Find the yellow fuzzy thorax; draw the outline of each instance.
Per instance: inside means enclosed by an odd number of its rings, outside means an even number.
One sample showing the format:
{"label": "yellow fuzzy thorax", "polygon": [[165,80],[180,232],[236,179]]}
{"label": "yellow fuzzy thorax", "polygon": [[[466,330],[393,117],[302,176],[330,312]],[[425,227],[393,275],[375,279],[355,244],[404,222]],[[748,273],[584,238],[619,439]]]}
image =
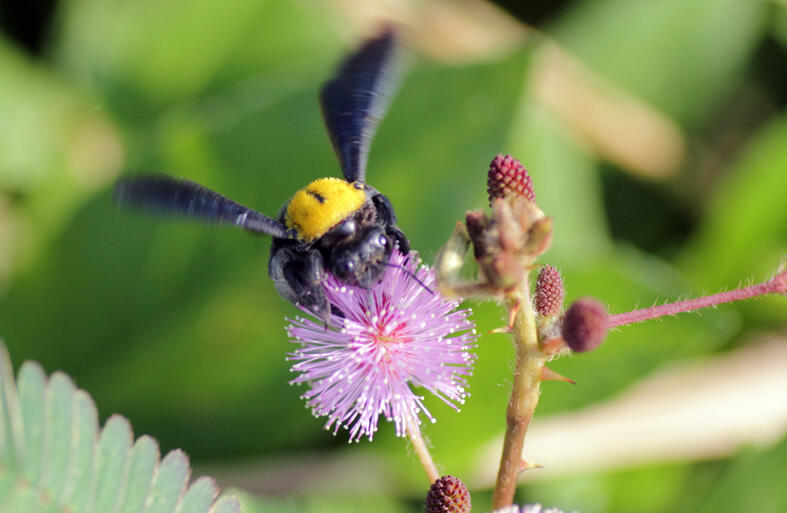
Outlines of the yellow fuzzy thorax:
{"label": "yellow fuzzy thorax", "polygon": [[364,190],[343,179],[329,177],[317,179],[295,193],[287,205],[284,220],[287,227],[298,231],[298,237],[307,241],[313,241],[319,238],[362,206],[367,198]]}

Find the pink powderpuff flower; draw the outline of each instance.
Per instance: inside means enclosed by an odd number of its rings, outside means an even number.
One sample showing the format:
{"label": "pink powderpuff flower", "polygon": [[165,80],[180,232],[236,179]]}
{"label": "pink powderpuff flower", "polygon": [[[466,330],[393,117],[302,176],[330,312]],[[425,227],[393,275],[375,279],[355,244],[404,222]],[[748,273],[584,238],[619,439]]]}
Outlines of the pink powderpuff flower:
{"label": "pink powderpuff flower", "polygon": [[289,355],[288,360],[296,362],[290,370],[299,374],[291,383],[305,383],[311,388],[302,396],[316,417],[327,416],[326,429],[333,428],[334,435],[342,426],[349,430],[350,441],[357,441],[365,434],[371,441],[378,428],[378,418],[381,414],[394,423],[398,437],[420,424],[420,413],[434,423],[434,418],[424,404],[424,397],[415,393],[411,386],[424,388],[457,410],[468,395],[465,390],[476,356],[472,352],[477,338],[474,323],[468,319],[470,309],[457,310],[458,301],[445,298],[437,292],[433,271],[422,264],[415,251],[406,256],[395,249],[383,279],[370,290],[346,285],[328,273],[324,285],[328,301],[345,316],[332,314],[327,323],[301,308],[310,318],[297,317],[285,328],[292,341],[301,347]]}

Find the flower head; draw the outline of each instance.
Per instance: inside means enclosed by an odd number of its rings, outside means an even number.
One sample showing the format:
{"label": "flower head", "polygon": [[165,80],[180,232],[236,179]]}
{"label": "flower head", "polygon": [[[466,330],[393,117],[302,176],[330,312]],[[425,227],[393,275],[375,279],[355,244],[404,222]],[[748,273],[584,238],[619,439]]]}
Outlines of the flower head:
{"label": "flower head", "polygon": [[565,313],[562,326],[562,334],[565,341],[574,352],[586,352],[597,348],[607,336],[609,324],[606,309],[600,301],[590,297],[584,297],[575,301]]}
{"label": "flower head", "polygon": [[420,424],[419,413],[434,422],[434,418],[411,386],[423,387],[453,407],[465,401],[466,376],[471,374],[475,355],[469,351],[474,347],[477,336],[472,322],[468,320],[469,310],[456,310],[459,301],[447,299],[435,292],[434,272],[421,264],[414,251],[405,257],[395,249],[383,279],[370,290],[348,286],[329,274],[324,283],[327,300],[344,315],[332,314],[327,323],[319,319],[297,317],[287,328],[288,336],[301,347],[287,357],[295,363],[290,370],[299,374],[291,383],[306,383],[311,387],[303,396],[315,416],[327,416],[326,430],[332,427],[335,434],[342,425],[350,431],[350,441],[356,441],[365,435],[371,440],[378,427],[379,414],[395,424],[397,436],[405,436],[408,428]]}

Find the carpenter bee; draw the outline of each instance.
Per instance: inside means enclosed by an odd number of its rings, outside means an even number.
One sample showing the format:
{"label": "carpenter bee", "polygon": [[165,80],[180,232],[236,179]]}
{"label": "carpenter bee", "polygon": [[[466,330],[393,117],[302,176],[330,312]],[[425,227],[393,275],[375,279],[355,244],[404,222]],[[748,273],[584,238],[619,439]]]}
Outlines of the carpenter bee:
{"label": "carpenter bee", "polygon": [[323,288],[326,272],[330,272],[343,283],[368,289],[380,281],[395,245],[403,254],[409,251],[409,241],[396,224],[396,215],[389,199],[365,182],[368,153],[376,129],[387,108],[394,90],[398,39],[393,27],[386,27],[379,35],[368,40],[338,68],[337,75],[322,86],[320,97],[323,117],[345,178],[319,178],[296,192],[274,219],[233,201],[194,182],[160,175],[138,176],[120,180],[115,189],[116,199],[121,203],[234,225],[254,233],[272,235],[272,242],[268,270],[279,295],[297,305],[302,305],[326,321],[332,312]]}

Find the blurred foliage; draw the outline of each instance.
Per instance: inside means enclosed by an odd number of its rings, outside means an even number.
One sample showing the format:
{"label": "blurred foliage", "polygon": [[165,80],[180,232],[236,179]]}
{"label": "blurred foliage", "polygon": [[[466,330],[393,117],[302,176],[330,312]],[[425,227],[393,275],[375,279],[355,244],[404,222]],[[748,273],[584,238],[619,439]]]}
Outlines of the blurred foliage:
{"label": "blurred foliage", "polygon": [[[180,446],[198,463],[321,454],[371,453],[385,462],[390,494],[376,498],[314,496],[249,500],[249,511],[350,511],[372,503],[376,511],[418,511],[424,482],[421,470],[386,425],[371,442],[347,447],[342,433],[334,437],[305,411],[299,389],[288,386],[286,320],[296,311],[277,296],[267,276],[268,241],[234,231],[115,210],[110,185],[121,172],[155,170],[195,180],[266,213],[275,214],[292,192],[315,177],[340,173],[318,112],[317,91],[348,47],[343,11],[333,3],[180,0],[167,2],[84,0],[59,3],[43,56],[33,58],[0,34],[0,331],[15,361],[38,360],[48,372],[62,368],[96,399],[102,420],[115,411],[128,416],[137,432],[155,435],[165,451]],[[570,1],[542,28],[595,72],[668,116],[680,127],[690,150],[681,172],[667,181],[647,183],[669,201],[649,203],[648,218],[684,219],[679,237],[647,230],[640,239],[623,239],[612,227],[642,217],[636,197],[614,210],[604,209],[605,197],[632,193],[604,175],[626,172],[594,154],[546,108],[525,92],[541,38],[532,38],[505,53],[448,65],[416,56],[377,136],[370,155],[369,182],[390,197],[414,248],[430,261],[466,209],[485,206],[485,170],[496,152],[513,153],[532,171],[540,206],[556,220],[555,244],[545,260],[564,271],[570,300],[583,295],[600,296],[616,313],[671,298],[732,287],[742,280],[764,278],[787,252],[787,123],[784,76],[761,49],[776,47],[783,66],[787,11],[780,2],[722,0],[638,2],[623,0]],[[743,507],[728,494],[773,498],[761,511],[780,511],[786,498],[779,478],[787,473],[783,445],[768,451],[749,451],[728,461],[647,468],[570,478],[524,488],[523,498],[586,512],[738,511]],[[547,385],[538,414],[563,411],[606,399],[669,361],[722,351],[763,330],[786,329],[783,298],[769,299],[616,331],[596,353],[558,360],[553,367],[582,386]],[[470,398],[460,415],[436,400],[427,403],[440,421],[425,428],[437,461],[452,474],[472,475],[470,464],[479,447],[502,432],[513,349],[504,335],[483,336]],[[492,304],[473,305],[481,333],[500,325],[502,313]]]}
{"label": "blurred foliage", "polygon": [[405,504],[392,500],[390,496],[382,495],[367,496],[356,494],[349,496],[312,496],[282,499],[268,499],[257,497],[235,490],[230,490],[226,492],[236,495],[241,499],[245,513],[331,513],[335,512],[356,513],[364,513],[371,511],[382,513],[404,513],[414,510]]}

